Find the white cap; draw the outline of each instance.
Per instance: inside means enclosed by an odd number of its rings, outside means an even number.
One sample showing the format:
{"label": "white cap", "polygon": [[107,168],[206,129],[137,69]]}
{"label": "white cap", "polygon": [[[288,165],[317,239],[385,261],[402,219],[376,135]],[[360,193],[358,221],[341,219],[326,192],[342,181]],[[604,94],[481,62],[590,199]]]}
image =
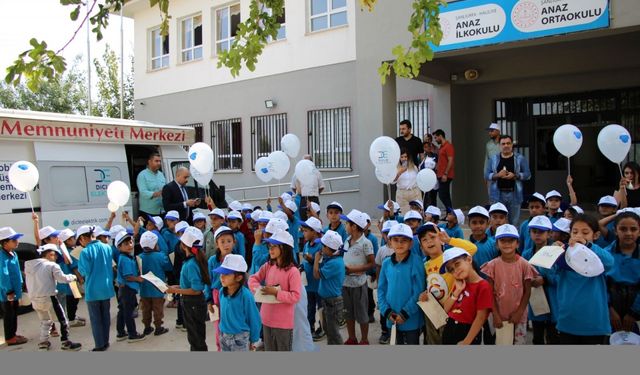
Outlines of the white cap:
{"label": "white cap", "polygon": [[426,212],[427,213],[433,216],[436,216],[440,217],[442,216],[442,212],[441,211],[438,207],[431,205],[427,207]]}
{"label": "white cap", "polygon": [[268,223],[274,216],[272,212],[266,210],[261,212],[260,216],[257,221],[259,222]]}
{"label": "white cap", "polygon": [[361,211],[354,209],[347,215],[340,215],[340,217],[344,220],[350,221],[351,222],[355,224],[359,227],[364,230],[366,228],[367,224],[366,218]]}
{"label": "white cap", "polygon": [[537,229],[545,231],[551,231],[552,229],[552,224],[550,220],[547,216],[543,215],[538,215],[540,216],[536,216],[531,219],[528,225],[529,228]]}
{"label": "white cap", "polygon": [[24,235],[20,233],[16,233],[11,227],[4,227],[0,228],[0,240],[11,239],[17,239],[23,236]]}
{"label": "white cap", "polygon": [[590,249],[584,245],[577,243],[573,246],[566,249],[565,258],[568,266],[581,275],[587,277],[595,277],[601,275],[604,271],[604,267],[599,257]]}
{"label": "white cap", "polygon": [[255,210],[251,213],[251,219],[254,221],[258,221],[258,218],[259,220],[261,214],[263,211],[259,209]]}
{"label": "white cap", "polygon": [[532,200],[537,200],[543,203],[544,204],[546,204],[546,200],[544,196],[542,194],[535,192],[537,193],[532,194],[527,201],[528,202],[530,202]]}
{"label": "white cap", "polygon": [[175,232],[178,233],[185,230],[189,227],[188,223],[185,221],[179,221],[175,226]]}
{"label": "white cap", "polygon": [[[400,210],[400,206],[397,202],[393,201],[392,200],[394,211],[394,212],[398,212]],[[378,206],[378,209],[382,209],[386,211],[389,211],[387,204],[387,202],[384,203]]]}
{"label": "white cap", "polygon": [[494,212],[502,212],[506,214],[508,214],[508,210],[505,205],[499,202],[496,203],[490,206],[489,213],[490,214]]}
{"label": "white cap", "polygon": [[204,214],[200,212],[197,212],[193,214],[193,222],[200,220],[202,220],[206,221],[207,219],[207,218]]}
{"label": "white cap", "polygon": [[336,231],[328,230],[322,237],[320,240],[322,244],[326,246],[335,252],[339,251],[343,245],[342,237]]}
{"label": "white cap", "polygon": [[264,231],[271,234],[274,234],[279,231],[286,231],[290,228],[289,227],[286,221],[280,218],[275,218],[270,219],[265,228]]}
{"label": "white cap", "polygon": [[320,205],[312,201],[310,202],[309,203],[309,209],[316,213],[320,213],[321,211]]}
{"label": "white cap", "polygon": [[322,224],[319,219],[318,219],[314,217],[309,217],[306,221],[301,223],[301,226],[309,228],[313,230],[318,233],[322,234]]}
{"label": "white cap", "polygon": [[564,218],[559,218],[556,222],[552,224],[552,230],[558,232],[563,232],[567,234],[570,234],[570,228],[571,220]]}
{"label": "white cap", "polygon": [[286,192],[284,193],[282,193],[280,197],[282,198],[284,202],[285,202],[292,199],[292,195]]}
{"label": "white cap", "polygon": [[365,218],[365,219],[369,224],[371,221],[371,217],[365,212],[363,212],[363,214]]}
{"label": "white cap", "polygon": [[225,256],[225,257],[221,265],[212,271],[221,274],[230,274],[236,272],[242,272],[242,273],[246,272],[248,268],[247,264],[245,260],[241,255],[233,254],[229,254]]}
{"label": "white cap", "polygon": [[520,236],[516,227],[510,224],[505,224],[500,226],[496,229],[496,233],[495,238],[497,240],[503,238],[514,238],[519,239]]}
{"label": "white cap", "polygon": [[288,200],[285,200],[284,203],[284,207],[285,207],[295,213],[298,209],[297,205],[292,199]]}
{"label": "white cap", "polygon": [[101,236],[110,236],[110,233],[108,232],[105,233],[105,230],[99,226],[97,224],[94,228],[93,233],[94,233],[96,237]]}
{"label": "white cap", "polygon": [[408,204],[413,205],[420,207],[421,210],[424,209],[424,205],[422,201],[420,200],[413,200]]}
{"label": "white cap", "polygon": [[280,230],[275,232],[271,237],[266,239],[265,241],[271,244],[282,245],[288,245],[292,247],[293,247],[294,243],[294,241],[292,235],[286,231]]}
{"label": "white cap", "polygon": [[243,206],[241,205],[243,204],[236,200],[230,203],[228,207],[229,207],[230,210],[235,211],[241,211]]}
{"label": "white cap", "polygon": [[242,215],[239,211],[232,211],[227,214],[227,220],[243,220]]}
{"label": "white cap", "polygon": [[409,238],[409,239],[413,240],[413,233],[411,229],[408,225],[404,224],[395,224],[390,230],[388,236],[390,238],[398,236]]}
{"label": "white cap", "polygon": [[225,226],[221,226],[215,231],[214,235],[214,239],[216,239],[217,241],[218,236],[225,233],[229,233],[233,235],[233,232],[229,227]]}
{"label": "white cap", "polygon": [[562,198],[562,196],[558,191],[554,190],[550,191],[546,194],[545,199],[548,200],[553,197]]}
{"label": "white cap", "polygon": [[469,210],[469,211],[467,215],[469,217],[476,216],[480,216],[484,217],[488,219],[490,218],[489,213],[484,207],[480,206],[476,206]]}
{"label": "white cap", "polygon": [[618,207],[618,203],[616,199],[612,196],[609,195],[601,197],[598,203],[598,206],[603,205],[607,206]]}
{"label": "white cap", "polygon": [[[118,233],[116,237],[115,242],[116,247],[120,246],[120,245],[126,238],[130,238],[133,236],[125,231],[122,232]],[[147,233],[146,231],[145,233]]]}
{"label": "white cap", "polygon": [[[78,228],[76,232],[76,239],[85,234],[92,233],[95,235],[97,234],[96,232],[96,228],[95,226],[83,225]],[[0,238],[1,240],[1,236]]]}
{"label": "white cap", "polygon": [[170,220],[178,221],[180,220],[180,216],[178,212],[174,210],[170,210],[172,211],[168,211],[165,216],[165,219]]}
{"label": "white cap", "polygon": [[200,247],[204,245],[203,235],[200,229],[190,226],[185,229],[184,233],[179,240],[185,245],[189,247]]}
{"label": "white cap", "polygon": [[465,216],[462,210],[460,209],[454,209],[451,211],[451,209],[449,209],[448,212],[452,212],[455,216],[459,225],[463,225],[465,220]]}
{"label": "white cap", "polygon": [[124,227],[121,225],[115,225],[111,227],[110,228],[109,230],[111,238],[112,236],[114,239],[116,235],[117,237],[117,234],[123,231],[126,231],[125,227]]}
{"label": "white cap", "polygon": [[227,218],[223,210],[219,208],[216,208],[211,211],[210,211],[208,215],[210,216],[214,215],[219,217],[223,219]]}
{"label": "white cap", "polygon": [[396,220],[388,220],[384,222],[383,227],[381,231],[383,233],[388,233],[393,226],[399,224]]}
{"label": "white cap", "polygon": [[423,218],[422,217],[418,212],[414,210],[410,210],[410,211],[406,213],[404,217],[404,221],[411,220],[417,220],[422,221]]}
{"label": "white cap", "polygon": [[60,253],[60,251],[56,245],[54,244],[45,244],[38,248],[37,247],[37,252],[39,255],[46,251],[54,251],[58,253]]}
{"label": "white cap", "polygon": [[38,233],[39,237],[41,240],[45,239],[49,237],[56,237],[59,235],[60,231],[55,230],[53,227],[49,226],[44,226],[46,227],[41,228]]}
{"label": "white cap", "polygon": [[640,335],[633,332],[625,331],[620,331],[613,333],[610,337],[609,342],[610,340],[610,345],[640,345]]}
{"label": "white cap", "polygon": [[249,203],[244,203],[242,206],[242,211],[253,211],[253,206]]}
{"label": "white cap", "polygon": [[71,229],[67,228],[63,230],[62,230],[58,236],[59,239],[64,242],[65,241],[70,238],[75,237],[75,234]]}
{"label": "white cap", "polygon": [[141,235],[140,240],[140,246],[143,248],[155,249],[156,246],[158,241],[158,238],[156,234],[150,231],[146,231]]}
{"label": "white cap", "polygon": [[464,255],[469,256],[471,255],[465,250],[461,248],[457,247],[453,247],[444,251],[443,256],[442,265],[440,269],[440,273],[443,274],[447,272],[446,269],[446,265],[449,261]]}
{"label": "white cap", "polygon": [[579,214],[584,214],[584,210],[580,207],[576,205],[572,206],[572,208]]}
{"label": "white cap", "polygon": [[327,206],[327,210],[333,208],[338,209],[342,212],[344,211],[343,207],[339,202],[335,201],[333,201]]}
{"label": "white cap", "polygon": [[491,123],[486,129],[487,131],[492,130],[499,130],[499,131],[501,130],[499,125],[496,123]]}
{"label": "white cap", "polygon": [[148,218],[151,222],[152,221],[158,230],[161,230],[163,226],[163,221],[161,217],[159,216],[150,216],[149,214]]}
{"label": "white cap", "polygon": [[273,218],[278,218],[284,220],[285,222],[288,221],[288,218],[287,214],[280,210],[278,210],[273,214]]}

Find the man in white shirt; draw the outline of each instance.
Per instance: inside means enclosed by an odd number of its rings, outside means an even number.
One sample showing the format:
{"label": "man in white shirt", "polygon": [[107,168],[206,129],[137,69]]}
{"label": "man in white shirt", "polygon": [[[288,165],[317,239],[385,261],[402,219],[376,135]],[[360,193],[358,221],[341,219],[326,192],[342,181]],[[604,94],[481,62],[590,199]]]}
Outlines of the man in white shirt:
{"label": "man in white shirt", "polygon": [[[320,204],[319,197],[325,187],[321,172],[316,168],[314,168],[314,174],[316,175],[316,179],[311,183],[304,183],[295,177],[295,173],[292,178],[291,188],[295,193],[301,197],[299,204],[301,210],[300,212],[302,220],[306,220],[308,218],[307,209],[307,202],[310,201]],[[304,155],[303,159],[312,161],[312,156],[308,154]]]}

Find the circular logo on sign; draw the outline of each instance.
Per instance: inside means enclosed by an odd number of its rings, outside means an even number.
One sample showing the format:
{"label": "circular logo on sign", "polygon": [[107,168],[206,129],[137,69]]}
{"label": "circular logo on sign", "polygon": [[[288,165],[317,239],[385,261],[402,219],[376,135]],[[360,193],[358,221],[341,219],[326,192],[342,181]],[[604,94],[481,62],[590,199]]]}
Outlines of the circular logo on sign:
{"label": "circular logo on sign", "polygon": [[70,223],[69,220],[64,220],[63,222],[63,226],[68,227]]}
{"label": "circular logo on sign", "polygon": [[523,2],[519,3],[513,8],[511,16],[513,22],[518,28],[523,29],[527,29],[534,25],[537,21],[539,17],[539,10],[537,6],[532,2],[528,1]]}

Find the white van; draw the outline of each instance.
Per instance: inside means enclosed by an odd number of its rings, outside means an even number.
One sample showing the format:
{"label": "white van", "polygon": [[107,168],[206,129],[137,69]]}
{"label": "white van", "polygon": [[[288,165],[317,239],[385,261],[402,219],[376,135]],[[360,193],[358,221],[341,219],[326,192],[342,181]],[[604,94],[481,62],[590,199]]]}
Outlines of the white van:
{"label": "white van", "polygon": [[[17,160],[31,161],[38,169],[40,175],[39,184],[30,194],[36,212],[40,214],[42,226],[50,225],[57,229],[68,227],[74,229],[84,224],[105,226],[108,217],[106,189],[110,182],[119,179],[131,187],[132,196],[126,208],[134,219],[137,212],[137,174],[145,168],[149,154],[155,150],[162,156],[162,169],[167,182],[172,181],[177,167],[189,164],[185,147],[195,143],[195,129],[187,127],[156,125],[147,122],[51,113],[0,109],[0,227],[11,226],[18,232],[26,234],[21,240],[21,250],[35,250],[35,244],[30,206],[27,194],[14,189],[8,178],[9,167]],[[224,200],[224,192],[212,183],[209,187],[217,204],[221,195]],[[190,197],[195,189],[197,196],[204,197],[204,189],[200,188],[190,179]],[[113,224],[121,224],[119,216]]]}

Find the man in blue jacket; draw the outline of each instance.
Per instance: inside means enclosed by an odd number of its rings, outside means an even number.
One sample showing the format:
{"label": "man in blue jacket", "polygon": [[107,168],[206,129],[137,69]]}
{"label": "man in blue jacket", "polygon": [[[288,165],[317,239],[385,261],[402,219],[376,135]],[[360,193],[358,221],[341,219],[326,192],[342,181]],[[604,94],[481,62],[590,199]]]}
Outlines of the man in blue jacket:
{"label": "man in blue jacket", "polygon": [[513,151],[513,141],[510,135],[500,135],[500,146],[501,150],[500,154],[495,155],[490,158],[484,172],[484,177],[490,184],[489,193],[491,204],[499,202],[503,204],[508,208],[509,214],[509,223],[517,226],[519,221],[520,210],[523,199],[523,181],[529,180],[531,176],[528,162],[526,158],[520,154]]}

